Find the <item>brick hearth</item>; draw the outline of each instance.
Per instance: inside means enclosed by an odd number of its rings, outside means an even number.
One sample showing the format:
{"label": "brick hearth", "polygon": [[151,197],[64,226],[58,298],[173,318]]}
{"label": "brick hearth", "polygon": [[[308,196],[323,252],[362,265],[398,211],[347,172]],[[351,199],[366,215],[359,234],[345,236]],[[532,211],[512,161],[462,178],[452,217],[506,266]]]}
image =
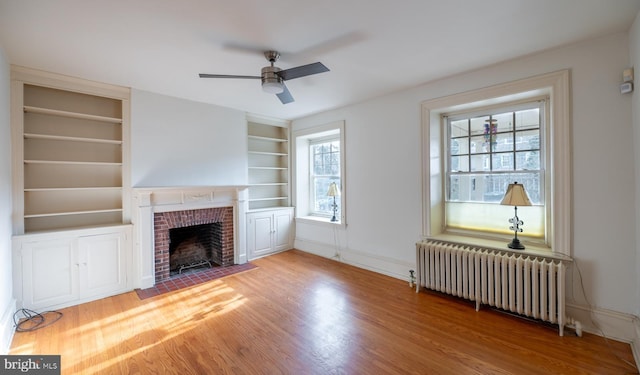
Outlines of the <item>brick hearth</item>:
{"label": "brick hearth", "polygon": [[156,283],[170,278],[170,258],[169,249],[170,239],[169,230],[175,228],[182,228],[190,226],[205,224],[220,223],[220,231],[214,235],[219,236],[220,248],[217,254],[213,255],[214,261],[219,263],[222,267],[234,264],[234,228],[233,207],[218,207],[211,208],[177,211],[154,213],[155,269],[155,278]]}

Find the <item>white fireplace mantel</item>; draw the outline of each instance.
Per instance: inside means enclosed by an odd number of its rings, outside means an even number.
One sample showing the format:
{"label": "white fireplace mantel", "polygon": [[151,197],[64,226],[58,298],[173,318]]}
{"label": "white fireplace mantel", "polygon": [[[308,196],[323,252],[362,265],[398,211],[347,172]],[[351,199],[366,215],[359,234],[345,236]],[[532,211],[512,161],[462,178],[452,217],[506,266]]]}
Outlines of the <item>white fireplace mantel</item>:
{"label": "white fireplace mantel", "polygon": [[135,287],[143,289],[151,287],[155,284],[154,233],[154,213],[222,207],[233,207],[234,217],[234,263],[238,264],[247,263],[246,228],[246,213],[248,208],[247,193],[248,186],[240,185],[232,186],[197,186],[175,187],[146,187],[134,188],[132,192],[133,206],[132,221],[135,227],[133,267],[135,271],[133,274]]}

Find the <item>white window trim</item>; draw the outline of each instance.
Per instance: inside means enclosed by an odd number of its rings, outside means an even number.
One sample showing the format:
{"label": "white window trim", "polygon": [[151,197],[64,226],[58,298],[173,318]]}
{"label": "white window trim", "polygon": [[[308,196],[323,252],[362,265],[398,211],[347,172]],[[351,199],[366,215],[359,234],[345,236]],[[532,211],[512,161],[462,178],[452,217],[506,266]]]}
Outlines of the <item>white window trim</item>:
{"label": "white window trim", "polygon": [[572,252],[571,235],[572,231],[571,214],[572,191],[571,176],[571,158],[570,75],[568,69],[551,73],[426,101],[422,102],[422,153],[423,175],[423,237],[446,239],[447,235],[444,228],[444,202],[445,198],[443,160],[445,158],[441,122],[441,114],[470,110],[477,107],[495,105],[543,95],[549,95],[550,105],[548,142],[551,173],[547,182],[551,196],[546,199],[550,205],[549,230],[546,249],[534,248],[523,252],[550,251],[555,254],[569,256]]}
{"label": "white window trim", "polygon": [[[295,177],[293,182],[292,197],[294,205],[296,208],[296,221],[324,225],[339,226],[345,228],[347,221],[347,205],[346,198],[347,192],[345,158],[346,153],[345,138],[345,121],[336,121],[326,124],[294,131],[292,136],[293,140],[292,149],[294,154],[292,160],[292,165]],[[310,209],[310,183],[309,172],[310,164],[309,145],[310,141],[339,134],[340,142],[340,155],[341,189],[339,198],[341,202],[340,220],[337,222],[330,222],[331,217],[312,215]]]}

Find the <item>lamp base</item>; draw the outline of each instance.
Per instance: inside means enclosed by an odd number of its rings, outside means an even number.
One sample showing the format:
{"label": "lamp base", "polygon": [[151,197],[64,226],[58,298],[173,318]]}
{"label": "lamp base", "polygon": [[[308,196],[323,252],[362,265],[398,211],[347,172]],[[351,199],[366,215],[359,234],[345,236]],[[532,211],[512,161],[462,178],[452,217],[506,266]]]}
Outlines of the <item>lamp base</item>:
{"label": "lamp base", "polygon": [[338,221],[336,217],[337,216],[333,216],[330,221],[333,222],[337,222]]}
{"label": "lamp base", "polygon": [[516,238],[514,238],[511,242],[507,244],[508,247],[512,249],[520,250],[525,249],[525,246]]}

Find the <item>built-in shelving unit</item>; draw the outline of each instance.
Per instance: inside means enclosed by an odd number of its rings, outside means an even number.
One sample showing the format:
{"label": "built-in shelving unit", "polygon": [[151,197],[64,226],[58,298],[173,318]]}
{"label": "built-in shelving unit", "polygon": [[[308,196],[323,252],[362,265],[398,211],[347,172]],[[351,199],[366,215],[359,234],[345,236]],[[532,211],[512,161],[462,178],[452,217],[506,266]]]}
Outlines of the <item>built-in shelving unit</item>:
{"label": "built-in shelving unit", "polygon": [[287,122],[267,121],[256,119],[249,119],[248,124],[249,200],[249,210],[285,207],[290,206],[289,167],[289,131]]}
{"label": "built-in shelving unit", "polygon": [[12,93],[14,100],[14,127],[14,142],[18,168],[16,185],[23,193],[17,202],[16,211],[22,211],[17,224],[18,234],[49,230],[119,224],[125,222],[125,202],[124,164],[128,127],[128,89],[114,87],[112,91],[107,85],[90,83],[85,87],[76,80],[66,81],[50,74],[34,75],[20,71],[12,83]]}

